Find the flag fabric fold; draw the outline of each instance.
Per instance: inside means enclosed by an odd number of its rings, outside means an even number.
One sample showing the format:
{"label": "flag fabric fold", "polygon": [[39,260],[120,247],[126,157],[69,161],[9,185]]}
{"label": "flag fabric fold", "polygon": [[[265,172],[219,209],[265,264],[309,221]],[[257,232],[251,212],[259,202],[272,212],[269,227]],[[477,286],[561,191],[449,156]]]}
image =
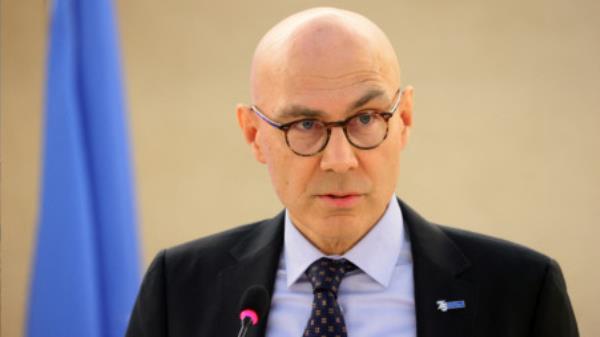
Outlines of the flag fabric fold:
{"label": "flag fabric fold", "polygon": [[123,94],[117,32],[111,0],[54,0],[52,6],[47,69],[42,178],[37,238],[33,264],[26,331],[29,337],[53,336],[68,337],[123,337],[138,287],[140,277],[139,250],[137,239],[135,205],[127,123]]}

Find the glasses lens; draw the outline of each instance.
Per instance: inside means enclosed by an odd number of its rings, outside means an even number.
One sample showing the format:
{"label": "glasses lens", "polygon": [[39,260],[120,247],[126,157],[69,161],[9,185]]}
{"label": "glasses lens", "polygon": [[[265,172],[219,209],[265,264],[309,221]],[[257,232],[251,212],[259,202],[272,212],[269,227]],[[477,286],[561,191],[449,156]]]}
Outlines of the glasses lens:
{"label": "glasses lens", "polygon": [[348,138],[355,146],[363,148],[371,148],[380,144],[385,138],[387,131],[387,122],[380,114],[372,113],[364,113],[356,116],[349,120],[346,129]]}
{"label": "glasses lens", "polygon": [[307,120],[301,120],[292,124],[287,133],[287,140],[290,147],[296,153],[304,155],[311,155],[320,151],[327,138],[327,130],[323,122],[316,120],[305,119]]}

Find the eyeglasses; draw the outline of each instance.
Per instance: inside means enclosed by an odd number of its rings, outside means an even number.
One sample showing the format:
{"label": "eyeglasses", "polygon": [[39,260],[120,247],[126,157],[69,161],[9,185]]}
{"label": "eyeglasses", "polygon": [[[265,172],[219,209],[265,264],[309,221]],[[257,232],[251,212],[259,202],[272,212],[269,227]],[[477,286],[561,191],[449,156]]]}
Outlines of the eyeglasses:
{"label": "eyeglasses", "polygon": [[323,150],[327,145],[331,135],[331,128],[336,127],[342,127],[345,135],[350,144],[357,148],[365,150],[373,149],[378,146],[386,139],[388,131],[388,122],[398,108],[401,96],[399,88],[396,94],[396,98],[393,103],[390,110],[386,112],[370,111],[362,111],[343,120],[330,122],[324,122],[320,120],[310,118],[297,120],[284,124],[273,121],[263,113],[259,109],[255,104],[250,107],[260,118],[270,125],[284,132],[287,146],[296,154],[302,156],[312,156],[317,154]]}

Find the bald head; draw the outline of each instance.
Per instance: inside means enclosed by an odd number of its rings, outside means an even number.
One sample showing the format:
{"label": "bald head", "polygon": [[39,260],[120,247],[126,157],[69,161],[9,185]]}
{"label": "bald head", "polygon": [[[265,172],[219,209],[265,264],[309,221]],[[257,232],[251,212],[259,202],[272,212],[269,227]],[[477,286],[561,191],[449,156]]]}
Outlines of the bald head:
{"label": "bald head", "polygon": [[251,78],[252,100],[261,106],[277,104],[270,101],[274,97],[278,97],[281,91],[294,92],[305,89],[316,90],[332,90],[339,89],[353,82],[374,80],[387,82],[392,86],[399,86],[399,67],[394,50],[384,33],[372,22],[363,16],[353,12],[332,8],[314,8],[294,14],[274,26],[261,40],[256,49],[252,63]]}

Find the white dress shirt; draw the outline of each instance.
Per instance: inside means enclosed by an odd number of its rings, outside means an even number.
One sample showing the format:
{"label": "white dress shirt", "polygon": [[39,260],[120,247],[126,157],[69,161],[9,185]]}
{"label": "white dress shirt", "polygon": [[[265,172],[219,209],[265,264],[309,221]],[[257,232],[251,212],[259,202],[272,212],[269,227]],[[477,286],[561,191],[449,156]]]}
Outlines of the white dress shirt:
{"label": "white dress shirt", "polygon": [[[326,256],[335,259],[344,258],[355,264],[359,269],[347,274],[342,281],[338,294],[338,301],[343,312],[349,337],[370,337],[375,336],[416,337],[416,325],[414,297],[413,266],[409,240],[405,232],[401,210],[394,195],[384,214],[377,224],[350,250],[342,256]],[[284,247],[277,272],[266,336],[271,337],[301,337],[311,313],[311,306],[313,299],[312,286],[304,274],[305,270],[315,261],[325,256],[302,235],[291,222],[289,215],[286,210],[284,234]]]}

